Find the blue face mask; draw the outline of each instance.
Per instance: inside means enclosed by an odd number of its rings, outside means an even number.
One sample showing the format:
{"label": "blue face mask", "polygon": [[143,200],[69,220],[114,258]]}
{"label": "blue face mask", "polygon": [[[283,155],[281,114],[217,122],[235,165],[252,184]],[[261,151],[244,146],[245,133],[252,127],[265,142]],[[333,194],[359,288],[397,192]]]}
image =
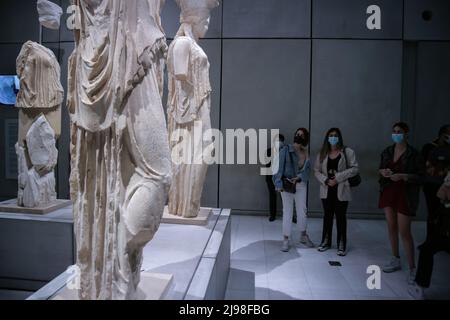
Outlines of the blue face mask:
{"label": "blue face mask", "polygon": [[330,144],[330,145],[334,146],[338,145],[339,141],[339,137],[330,137],[329,136],[328,141]]}
{"label": "blue face mask", "polygon": [[392,134],[392,141],[393,139],[394,143],[399,144],[403,142],[404,140],[404,134]]}

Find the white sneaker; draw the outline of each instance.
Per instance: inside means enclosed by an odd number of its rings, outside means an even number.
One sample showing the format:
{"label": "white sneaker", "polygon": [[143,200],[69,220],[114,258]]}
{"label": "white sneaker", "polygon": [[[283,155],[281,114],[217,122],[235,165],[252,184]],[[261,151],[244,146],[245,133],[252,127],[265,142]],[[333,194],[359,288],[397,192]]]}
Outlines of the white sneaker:
{"label": "white sneaker", "polygon": [[416,269],[414,268],[415,269],[410,269],[409,275],[408,278],[408,283],[409,285],[413,285],[415,283],[416,273]]}
{"label": "white sneaker", "polygon": [[420,286],[414,281],[412,285],[411,283],[408,287],[408,292],[411,296],[413,298],[416,300],[425,300],[424,289],[424,288]]}
{"label": "white sneaker", "polygon": [[302,234],[300,241],[301,244],[306,246],[310,248],[314,248],[315,246],[313,242],[312,242],[307,234],[303,235]]}
{"label": "white sneaker", "polygon": [[323,243],[318,247],[318,251],[320,252],[324,252],[330,249],[331,247],[328,245],[324,243]]}
{"label": "white sneaker", "polygon": [[289,252],[290,247],[289,246],[289,240],[284,240],[282,245],[281,250],[283,252]]}
{"label": "white sneaker", "polygon": [[387,273],[391,273],[396,271],[401,270],[401,262],[400,258],[394,257],[393,256],[389,264],[386,265],[382,267],[383,272]]}
{"label": "white sneaker", "polygon": [[337,255],[343,257],[347,255],[347,252],[343,244],[341,243],[339,246],[337,253]]}

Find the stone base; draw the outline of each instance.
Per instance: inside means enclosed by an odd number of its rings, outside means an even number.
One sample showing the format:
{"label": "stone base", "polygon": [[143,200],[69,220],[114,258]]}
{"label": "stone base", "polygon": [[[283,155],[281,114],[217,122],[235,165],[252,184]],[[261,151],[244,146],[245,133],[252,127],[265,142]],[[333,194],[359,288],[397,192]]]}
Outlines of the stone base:
{"label": "stone base", "polygon": [[161,223],[172,224],[195,225],[203,226],[207,225],[208,221],[209,218],[212,212],[212,208],[200,208],[200,211],[197,217],[193,218],[186,218],[170,214],[169,213],[167,205],[164,210],[164,211]]}
{"label": "stone base", "polygon": [[[141,280],[138,287],[138,300],[163,300],[167,294],[172,284],[173,280],[173,275],[169,274],[161,274],[157,273],[141,272]],[[77,290],[71,290],[66,287],[59,292],[50,300],[70,300],[72,301],[79,300]]]}
{"label": "stone base", "polygon": [[[162,300],[224,300],[230,267],[231,241],[231,209],[213,209],[206,226],[171,224],[161,224],[154,238],[143,248],[143,262],[141,267],[142,273],[160,273],[173,275],[173,280]],[[72,267],[52,280],[26,300],[50,300],[55,297],[61,298],[61,293],[68,283],[74,283],[75,272]],[[141,279],[141,285],[149,287],[159,287],[158,280],[150,280],[151,285],[145,285],[144,275]],[[17,250],[11,251],[12,258],[17,256]],[[28,251],[18,256],[33,256],[33,253],[27,255]],[[10,227],[6,230],[14,230],[13,235],[18,232]],[[152,299],[147,290],[147,299]],[[62,210],[71,212],[70,207]],[[164,290],[154,290],[150,292],[161,292]],[[162,294],[155,294],[155,300]],[[40,246],[47,249],[49,246]],[[44,268],[40,265],[39,271]],[[11,245],[5,245],[6,249]],[[4,243],[0,239],[0,244]]]}
{"label": "stone base", "polygon": [[4,202],[0,202],[0,212],[30,214],[44,215],[69,206],[72,204],[72,200],[59,200],[59,199],[55,201],[40,207],[30,208],[21,207],[17,205],[17,199],[12,199]]}

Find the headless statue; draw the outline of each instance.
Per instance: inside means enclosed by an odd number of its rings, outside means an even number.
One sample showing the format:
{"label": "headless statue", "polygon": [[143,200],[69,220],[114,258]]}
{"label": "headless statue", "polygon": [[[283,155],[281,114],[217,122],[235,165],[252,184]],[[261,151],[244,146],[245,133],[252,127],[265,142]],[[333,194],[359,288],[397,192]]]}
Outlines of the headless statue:
{"label": "headless statue", "polygon": [[167,49],[165,37],[161,26],[160,15],[164,0],[71,0],[80,10],[80,24],[75,33],[76,46],[69,62],[69,106],[72,126],[71,149],[72,164],[71,180],[71,195],[74,205],[75,228],[77,248],[77,265],[81,274],[79,295],[82,300],[113,300],[136,299],[142,264],[142,249],[153,237],[159,227],[170,184],[171,165],[166,124],[162,103],[163,73]]}
{"label": "headless statue", "polygon": [[[181,26],[169,49],[168,62],[169,84],[168,111],[168,124],[172,153],[177,147],[179,134],[183,135],[185,149],[181,161],[173,163],[173,180],[169,195],[169,203],[168,210],[170,214],[188,218],[198,217],[203,187],[207,172],[208,166],[203,160],[203,154],[211,154],[213,145],[212,140],[207,134],[211,127],[210,113],[211,101],[211,89],[209,77],[209,65],[208,57],[198,43],[199,38],[204,37],[209,27],[210,15],[210,10],[219,5],[218,0],[176,0],[181,10]],[[201,132],[202,136],[197,139],[193,131]]]}
{"label": "headless statue", "polygon": [[23,207],[30,208],[42,207],[56,200],[55,181],[54,170],[57,164],[58,152],[56,148],[56,142],[61,132],[61,108],[64,92],[60,80],[60,67],[56,58],[52,51],[35,42],[28,41],[23,46],[17,60],[17,73],[20,80],[20,90],[17,97],[16,106],[19,110],[19,138],[16,147],[18,158],[18,169],[19,173],[18,182],[19,187],[18,194],[18,205]]}

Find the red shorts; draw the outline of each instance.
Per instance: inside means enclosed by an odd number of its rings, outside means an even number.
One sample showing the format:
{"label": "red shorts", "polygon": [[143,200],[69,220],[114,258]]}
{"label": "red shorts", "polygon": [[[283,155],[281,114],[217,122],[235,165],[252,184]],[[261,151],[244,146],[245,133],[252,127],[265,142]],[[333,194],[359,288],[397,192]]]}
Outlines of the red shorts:
{"label": "red shorts", "polygon": [[388,207],[392,208],[396,213],[398,213],[409,216],[414,216],[414,214],[411,214],[409,208],[406,195],[405,188],[403,182],[395,182],[386,187],[381,194],[379,202],[379,208],[384,209]]}

